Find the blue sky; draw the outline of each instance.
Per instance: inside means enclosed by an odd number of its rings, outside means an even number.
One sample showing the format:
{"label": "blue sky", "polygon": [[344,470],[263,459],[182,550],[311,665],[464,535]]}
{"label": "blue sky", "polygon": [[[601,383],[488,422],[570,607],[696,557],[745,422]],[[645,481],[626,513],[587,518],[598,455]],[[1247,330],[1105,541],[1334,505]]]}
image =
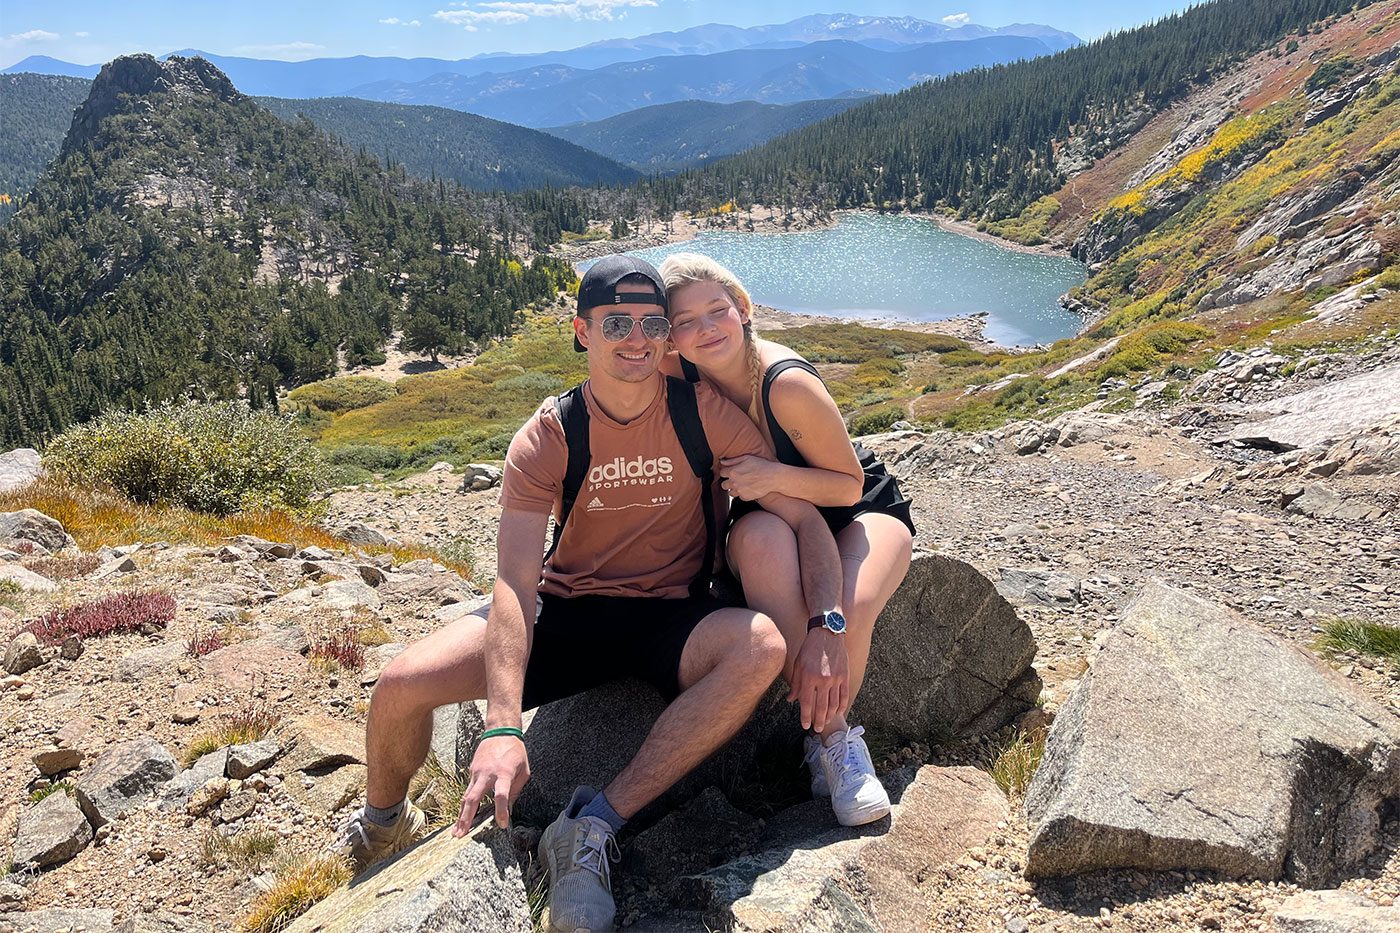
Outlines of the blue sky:
{"label": "blue sky", "polygon": [[1017,22],[1044,23],[1089,39],[1115,29],[1141,24],[1185,6],[1170,0],[1083,0],[1074,4],[1041,0],[968,0],[933,3],[910,0],[781,0],[755,3],[751,0],[346,0],[333,4],[239,0],[231,3],[206,0],[61,0],[4,0],[0,5],[0,68],[37,53],[81,64],[101,63],[124,53],[143,51],[159,54],[193,47],[216,54],[291,60],[361,54],[456,59],[493,51],[529,52],[565,49],[608,38],[627,37],[715,22],[744,26],[779,23],[816,12],[858,12],[868,15],[910,16],[932,21],[971,22],[994,27]]}

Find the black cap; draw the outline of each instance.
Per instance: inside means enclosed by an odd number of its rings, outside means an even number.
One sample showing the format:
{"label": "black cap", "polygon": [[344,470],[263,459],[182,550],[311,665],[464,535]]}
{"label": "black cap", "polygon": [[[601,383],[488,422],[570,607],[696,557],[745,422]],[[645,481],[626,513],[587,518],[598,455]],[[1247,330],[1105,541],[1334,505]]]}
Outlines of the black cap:
{"label": "black cap", "polygon": [[[580,283],[576,313],[580,315],[598,306],[631,303],[657,304],[665,309],[667,305],[665,288],[660,275],[656,268],[643,259],[621,254],[614,254],[601,259],[588,269]],[[618,293],[615,288],[623,279],[632,275],[640,275],[651,281],[655,288],[655,294],[640,293]],[[574,349],[579,352],[587,350],[575,336]]]}

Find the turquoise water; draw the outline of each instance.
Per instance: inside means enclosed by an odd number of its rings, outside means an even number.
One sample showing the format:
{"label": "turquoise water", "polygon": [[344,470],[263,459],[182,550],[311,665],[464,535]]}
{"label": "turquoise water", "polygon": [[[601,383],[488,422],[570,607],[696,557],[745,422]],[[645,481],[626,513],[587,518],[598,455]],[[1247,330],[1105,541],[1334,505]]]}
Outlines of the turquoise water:
{"label": "turquoise water", "polygon": [[1087,267],[1074,260],[1017,251],[941,229],[927,218],[858,213],[843,215],[833,228],[787,234],[757,234],[706,231],[693,240],[634,252],[656,264],[672,253],[687,251],[706,253],[733,270],[743,281],[756,302],[786,311],[854,318],[891,318],[930,322],[987,311],[986,337],[1004,345],[1035,345],[1073,335],[1082,322],[1078,316],[1059,307],[1057,298],[1087,278]]}

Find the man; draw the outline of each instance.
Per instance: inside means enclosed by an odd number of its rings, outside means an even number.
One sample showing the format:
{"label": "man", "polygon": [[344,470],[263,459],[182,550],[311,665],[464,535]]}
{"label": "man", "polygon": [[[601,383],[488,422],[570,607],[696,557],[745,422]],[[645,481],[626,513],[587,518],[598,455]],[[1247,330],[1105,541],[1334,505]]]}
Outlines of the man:
{"label": "man", "polygon": [[[582,786],[539,844],[550,873],[551,930],[611,929],[614,917],[609,865],[622,824],[719,748],[741,727],[784,664],[784,638],[767,615],[727,606],[690,585],[707,564],[702,482],[692,472],[668,407],[671,388],[658,369],[669,331],[661,278],[649,263],[621,255],[596,263],[582,279],[574,327],[576,349],[589,352],[589,379],[573,401],[587,405],[589,466],[553,551],[540,567],[549,517],[560,513],[570,448],[555,399],[548,399],[511,441],[503,481],[496,581],[488,617],[468,616],[412,645],[385,668],[374,691],[369,717],[367,803],[344,825],[338,847],[362,867],[407,845],[422,833],[424,816],[404,798],[411,777],[427,755],[434,707],[470,699],[487,699],[486,730],[473,759],[469,785],[453,835],[467,834],[484,794],[494,794],[495,818],[502,828],[530,772],[521,730],[522,711],[629,674],[648,679],[671,701],[631,761],[601,793]],[[774,495],[759,501],[792,524],[799,537],[805,598],[812,615],[839,610],[841,574],[838,551],[819,514],[809,503]],[[765,443],[745,414],[704,385],[695,388],[699,416],[717,470],[719,458],[764,452]],[[819,635],[832,658],[817,688],[837,695],[845,668],[842,634]]]}

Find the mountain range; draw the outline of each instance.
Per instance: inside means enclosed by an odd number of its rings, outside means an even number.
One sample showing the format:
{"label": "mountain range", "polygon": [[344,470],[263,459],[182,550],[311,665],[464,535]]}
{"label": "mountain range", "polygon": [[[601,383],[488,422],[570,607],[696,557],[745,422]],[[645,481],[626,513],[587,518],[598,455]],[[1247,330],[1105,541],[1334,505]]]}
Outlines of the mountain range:
{"label": "mountain range", "polygon": [[[911,18],[871,17],[848,14],[824,14],[804,17],[787,23],[744,28],[715,23],[628,39],[608,40],[573,49],[523,55],[491,53],[460,60],[359,56],[290,62],[219,55],[189,48],[170,53],[184,57],[200,56],[218,67],[246,94],[292,98],[346,95],[354,87],[380,81],[418,82],[443,73],[470,76],[491,72],[513,72],[545,65],[561,65],[583,70],[662,56],[704,54],[753,47],[784,47],[837,39],[865,43],[885,50],[933,41],[957,41],[999,36],[1034,37],[1052,51],[1080,44],[1078,37],[1045,25],[1015,24],[995,29],[971,24],[955,28]],[[94,78],[101,66],[75,64],[44,56],[30,56],[0,73],[28,72]]]}
{"label": "mountain range", "polygon": [[467,76],[445,73],[418,82],[378,81],[351,88],[349,96],[388,101],[445,106],[536,127],[602,119],[640,107],[689,99],[729,102],[748,100],[777,104],[834,97],[852,92],[891,93],[930,79],[970,69],[1048,55],[1052,50],[1039,39],[1015,36],[994,36],[955,42],[935,42],[883,50],[847,40],[833,40],[786,48],[764,49],[751,48],[700,55],[671,55],[588,70],[553,64],[509,72]]}

